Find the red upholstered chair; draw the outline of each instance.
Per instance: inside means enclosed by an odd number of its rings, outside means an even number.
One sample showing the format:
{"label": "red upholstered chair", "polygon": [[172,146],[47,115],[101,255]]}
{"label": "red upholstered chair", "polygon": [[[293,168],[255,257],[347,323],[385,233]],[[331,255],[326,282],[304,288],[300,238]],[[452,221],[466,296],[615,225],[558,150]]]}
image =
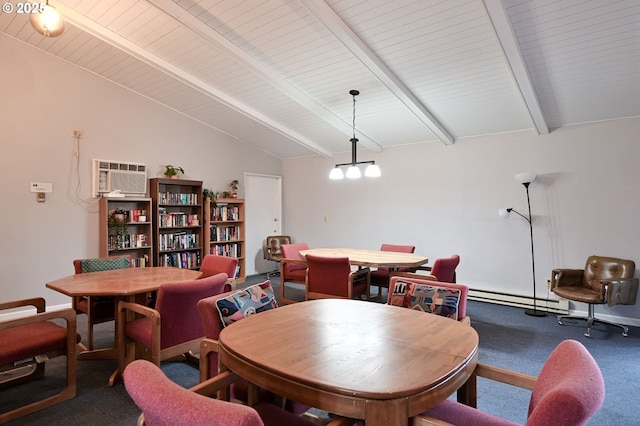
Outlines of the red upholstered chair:
{"label": "red upholstered chair", "polygon": [[436,258],[432,267],[419,267],[418,270],[423,270],[430,271],[429,275],[424,277],[427,279],[431,279],[444,282],[452,283],[456,283],[456,269],[460,261],[459,255],[455,254],[446,258]]}
{"label": "red upholstered chair", "polygon": [[[383,287],[388,288],[389,284],[390,271],[389,268],[378,268],[378,269],[371,271],[371,285],[374,285],[378,287],[378,293],[373,297],[380,298]],[[415,249],[415,246],[405,245],[383,244],[382,243],[380,250],[382,251],[386,251],[406,253],[414,253]],[[401,268],[400,271],[413,271],[413,269],[407,268]]]}
{"label": "red upholstered chair", "polygon": [[305,284],[306,280],[306,270],[307,266],[306,261],[302,259],[299,253],[304,250],[310,249],[307,243],[301,242],[302,243],[286,244],[281,245],[282,254],[282,258],[280,262],[280,275],[281,279],[280,292],[280,303],[283,304],[295,303],[296,300],[286,298],[286,283],[290,283]]}
{"label": "red upholstered chair", "polygon": [[[476,377],[484,377],[504,383],[532,390],[526,426],[569,425],[575,426],[584,425],[599,410],[603,403],[605,394],[604,380],[597,364],[585,347],[575,340],[565,340],[558,345],[547,359],[538,377],[531,376],[490,366],[479,364],[471,378],[472,383],[475,387]],[[445,401],[415,419],[414,425],[431,424],[426,422],[435,419],[440,422],[434,424],[472,425],[479,426],[516,425],[514,423],[468,406],[449,400]],[[475,400],[470,403],[475,406]]]}
{"label": "red upholstered chair", "polygon": [[[204,382],[218,374],[218,341],[220,333],[224,327],[217,306],[219,300],[227,297],[235,292],[231,291],[205,298],[199,301],[197,305],[202,321],[205,333],[205,337],[202,341],[200,347],[200,359],[199,363],[200,377],[200,382]],[[231,386],[232,396],[235,399],[246,402],[248,399],[248,383],[243,380],[239,380]],[[287,400],[285,404],[285,409],[297,415],[301,414],[307,411],[310,407],[294,401]],[[273,395],[262,391],[261,400],[273,400]]]}
{"label": "red upholstered chair", "polygon": [[324,298],[346,298],[350,299],[357,298],[364,294],[368,300],[369,297],[370,272],[368,268],[364,268],[354,271],[351,270],[351,266],[348,257],[328,256],[320,256],[308,254],[306,258],[308,266],[306,276],[306,289],[305,300]]}
{"label": "red upholstered chair", "polygon": [[[387,304],[396,305],[407,307],[411,304],[410,296],[411,291],[407,291],[407,289],[399,284],[404,282],[413,283],[418,286],[440,288],[453,290],[459,293],[453,302],[457,307],[455,310],[455,319],[470,325],[470,319],[466,312],[469,287],[463,284],[434,281],[435,280],[420,278],[424,275],[414,274],[411,277],[406,275],[404,276],[391,276],[390,288],[387,299]],[[431,308],[441,315],[450,316],[444,310]]]}
{"label": "red upholstered chair", "polygon": [[[119,371],[123,371],[127,363],[133,359],[135,354],[135,342],[142,344],[150,353],[151,361],[159,366],[161,361],[183,354],[189,355],[199,351],[200,342],[204,336],[204,331],[197,307],[198,300],[221,293],[227,281],[227,274],[221,273],[216,275],[196,280],[162,284],[159,289],[155,309],[131,302],[123,301],[118,301],[118,341],[122,343],[119,358]],[[140,318],[127,322],[127,313],[135,313],[145,316]]]}
{"label": "red upholstered chair", "polygon": [[[0,303],[0,310],[6,310],[25,307],[36,307],[36,313],[16,319],[0,321],[0,389],[8,388],[28,381],[32,379],[44,377],[45,363],[49,359],[62,355],[66,356],[66,383],[60,392],[22,406],[0,413],[0,425],[75,397],[76,393],[76,356],[80,339],[76,332],[76,314],[72,308],[55,311],[46,312],[44,298],[34,298]],[[53,320],[64,321],[66,326],[57,325]],[[18,387],[14,392],[20,392]]]}
{"label": "red upholstered chair", "polygon": [[314,422],[297,416],[267,402],[260,402],[252,407],[208,397],[223,389],[235,380],[239,380],[238,376],[230,372],[223,373],[198,385],[191,390],[184,388],[170,380],[159,367],[145,360],[137,360],[128,365],[123,374],[125,387],[130,396],[142,412],[137,424],[153,426],[206,425],[217,426],[256,426],[269,425],[316,426]]}
{"label": "red upholstered chair", "polygon": [[[79,313],[83,313],[87,315],[87,348],[93,350],[93,325],[114,320],[116,307],[114,298],[106,296],[84,296],[72,298],[72,307]],[[75,274],[104,271],[108,270],[125,269],[131,267],[131,256],[127,255],[123,256],[115,256],[103,258],[81,259],[77,259],[73,261]]]}
{"label": "red upholstered chair", "polygon": [[235,285],[233,280],[236,275],[236,271],[238,263],[238,258],[224,256],[208,254],[204,257],[200,267],[200,271],[202,274],[201,278],[207,277],[221,273],[225,273],[229,278],[224,290],[225,292],[235,289]]}

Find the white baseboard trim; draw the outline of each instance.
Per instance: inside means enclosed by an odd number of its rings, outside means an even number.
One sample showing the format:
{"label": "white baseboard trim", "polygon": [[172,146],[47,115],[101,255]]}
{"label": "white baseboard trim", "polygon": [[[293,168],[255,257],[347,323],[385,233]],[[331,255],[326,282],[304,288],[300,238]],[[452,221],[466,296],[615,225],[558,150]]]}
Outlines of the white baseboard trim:
{"label": "white baseboard trim", "polygon": [[[533,308],[533,297],[485,290],[470,289],[468,297],[469,300],[479,301],[528,309]],[[536,308],[546,312],[561,314],[565,314],[569,313],[568,300],[557,300],[536,298]]]}

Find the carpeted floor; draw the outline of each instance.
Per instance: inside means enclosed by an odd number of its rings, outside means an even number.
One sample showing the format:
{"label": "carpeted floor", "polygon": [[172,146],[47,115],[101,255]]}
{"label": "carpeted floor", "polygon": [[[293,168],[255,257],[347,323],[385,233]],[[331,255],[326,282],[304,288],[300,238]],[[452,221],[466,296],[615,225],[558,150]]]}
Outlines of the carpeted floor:
{"label": "carpeted floor", "polygon": [[[536,375],[553,348],[564,339],[574,339],[583,343],[590,351],[602,369],[607,389],[604,405],[589,425],[637,425],[637,388],[640,381],[640,364],[637,360],[640,347],[640,328],[631,327],[627,339],[616,329],[598,325],[593,331],[590,339],[583,335],[585,328],[583,322],[559,326],[553,315],[537,318],[525,315],[522,309],[471,301],[467,311],[480,337],[480,362]],[[78,394],[74,399],[26,417],[12,423],[16,425],[134,425],[140,412],[127,394],[121,382],[109,389],[107,379],[116,366],[116,361],[78,361]],[[526,421],[529,392],[481,379],[478,384],[479,408],[522,424]],[[0,391],[0,412],[6,411],[15,404],[21,405],[27,398],[37,398],[51,386],[59,385],[64,376],[64,357],[48,361],[46,379]],[[186,388],[198,383],[198,370],[189,363],[165,362],[162,367],[170,378]],[[97,325],[97,347],[109,347],[113,340],[113,323]],[[81,315],[78,319],[79,332],[85,336],[86,320]],[[249,277],[247,284],[263,281],[264,276]],[[275,287],[279,286],[278,276],[271,279]]]}

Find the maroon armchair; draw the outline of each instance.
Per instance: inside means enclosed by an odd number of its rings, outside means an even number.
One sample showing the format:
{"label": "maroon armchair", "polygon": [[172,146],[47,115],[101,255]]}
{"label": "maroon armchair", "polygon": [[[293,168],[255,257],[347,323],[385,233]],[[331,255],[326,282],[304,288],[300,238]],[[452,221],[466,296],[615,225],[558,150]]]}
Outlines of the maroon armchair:
{"label": "maroon armchair", "polygon": [[230,372],[225,372],[189,390],[171,381],[156,365],[144,360],[137,360],[128,365],[123,374],[125,387],[128,393],[142,412],[137,424],[153,426],[196,425],[227,426],[256,426],[271,425],[314,426],[316,423],[288,412],[270,403],[260,402],[252,407],[245,405],[207,397],[223,389],[240,377]]}
{"label": "maroon armchair", "polygon": [[[204,336],[204,331],[197,307],[198,300],[222,293],[227,280],[227,274],[221,273],[216,275],[196,280],[162,284],[159,289],[155,309],[131,302],[123,301],[118,302],[118,341],[126,343],[121,345],[119,357],[119,371],[123,371],[126,366],[135,356],[135,342],[141,343],[150,353],[151,361],[159,366],[161,361],[183,354],[189,354],[198,352],[201,340]],[[127,322],[127,313],[135,313],[144,316]]]}
{"label": "maroon armchair", "polygon": [[307,266],[306,261],[302,259],[299,253],[304,250],[308,250],[309,248],[308,244],[304,242],[299,243],[281,245],[282,255],[280,262],[280,275],[281,279],[280,292],[280,304],[286,304],[295,303],[297,300],[286,298],[286,283],[293,283],[305,285],[306,281],[306,270]]}
{"label": "maroon armchair", "polygon": [[[383,287],[388,288],[389,284],[390,272],[389,268],[379,268],[370,272],[371,285],[374,285],[378,287],[378,293],[374,297],[379,299],[381,295]],[[406,253],[414,253],[416,246],[387,244],[383,243],[380,249],[382,251],[386,251]],[[414,270],[411,268],[400,268],[399,270],[405,272]]]}
{"label": "maroon armchair", "polygon": [[599,256],[589,256],[584,269],[553,269],[551,279],[551,291],[561,297],[577,302],[588,303],[588,316],[561,315],[557,317],[559,325],[563,325],[563,319],[578,319],[587,321],[587,329],[585,336],[590,338],[590,332],[594,323],[602,323],[622,328],[622,335],[626,337],[628,333],[628,327],[623,324],[619,324],[595,317],[594,307],[598,304],[607,304],[611,306],[618,304],[635,304],[640,280],[634,278],[635,270],[635,262],[629,260]]}
{"label": "maroon armchair", "polygon": [[224,289],[225,292],[235,289],[235,285],[233,279],[236,275],[236,271],[238,263],[238,258],[209,254],[204,257],[200,267],[200,271],[202,274],[201,278],[204,278],[221,273],[225,273],[229,277]]}
{"label": "maroon armchair", "polygon": [[306,273],[306,287],[305,300],[324,298],[346,298],[350,299],[357,298],[364,294],[369,300],[370,273],[369,268],[364,268],[354,271],[351,270],[351,266],[348,257],[328,256],[322,256],[307,254],[306,259],[308,266]]}
{"label": "maroon armchair", "polygon": [[[575,340],[565,340],[558,345],[547,359],[538,377],[518,373],[495,367],[479,364],[467,385],[472,385],[475,391],[476,377],[482,377],[527,389],[532,390],[526,426],[569,425],[575,426],[584,425],[602,406],[605,394],[604,380],[598,365],[584,346]],[[492,426],[501,425],[516,425],[516,423],[450,400],[447,400],[413,420],[415,425],[430,424],[445,425],[449,424],[458,425]],[[475,401],[471,401],[471,405],[476,406]],[[427,423],[434,420],[437,422]]]}
{"label": "maroon armchair", "polygon": [[[89,350],[93,350],[93,326],[97,324],[114,320],[116,307],[114,298],[106,296],[82,296],[82,297],[72,297],[72,306],[76,313],[83,313],[87,315],[87,346]],[[101,258],[83,259],[75,259],[73,262],[75,274],[121,269],[126,269],[131,267],[131,256],[125,255]]]}
{"label": "maroon armchair", "polygon": [[[36,308],[36,313],[15,319],[0,321],[0,390],[34,379],[44,377],[45,361],[58,356],[66,355],[66,384],[59,392],[36,401],[0,413],[0,424],[3,424],[70,399],[76,396],[76,359],[80,337],[76,333],[76,313],[70,308],[57,311],[46,312],[44,298],[34,298],[0,303],[0,311],[27,307]],[[59,325],[55,322],[64,322],[66,326]]]}
{"label": "maroon armchair", "polygon": [[419,267],[418,270],[423,270],[430,271],[429,276],[425,276],[426,279],[431,279],[444,282],[455,283],[456,281],[456,269],[460,261],[459,255],[455,254],[445,258],[436,258],[432,267]]}
{"label": "maroon armchair", "polygon": [[[199,301],[197,305],[203,325],[205,336],[200,345],[200,358],[199,362],[200,378],[200,382],[204,382],[218,375],[218,341],[220,333],[224,327],[217,306],[217,301],[227,297],[235,292],[231,291],[205,298]],[[233,398],[245,402],[248,400],[248,383],[243,380],[239,380],[231,385],[231,393]],[[288,399],[285,403],[285,409],[297,415],[301,414],[307,411],[310,407]],[[261,400],[270,401],[274,399],[273,395],[265,391],[261,391]]]}

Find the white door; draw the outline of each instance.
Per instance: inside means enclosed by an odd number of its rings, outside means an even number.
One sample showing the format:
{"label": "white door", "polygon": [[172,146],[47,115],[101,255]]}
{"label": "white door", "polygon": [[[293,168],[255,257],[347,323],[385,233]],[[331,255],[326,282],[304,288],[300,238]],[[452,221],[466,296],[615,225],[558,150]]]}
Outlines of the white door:
{"label": "white door", "polygon": [[277,268],[277,263],[264,260],[263,248],[267,235],[281,235],[282,229],[281,219],[282,209],[281,176],[245,173],[245,220],[246,226],[245,243],[246,255],[245,264],[247,275],[269,272]]}

